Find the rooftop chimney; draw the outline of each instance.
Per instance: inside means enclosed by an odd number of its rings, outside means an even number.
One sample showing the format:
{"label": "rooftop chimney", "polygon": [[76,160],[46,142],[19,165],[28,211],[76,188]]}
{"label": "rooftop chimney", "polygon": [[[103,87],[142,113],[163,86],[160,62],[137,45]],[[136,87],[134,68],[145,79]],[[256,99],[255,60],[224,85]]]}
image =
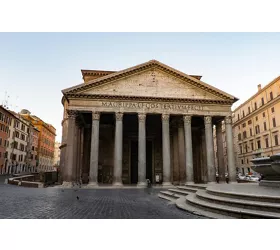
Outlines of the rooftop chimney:
{"label": "rooftop chimney", "polygon": [[261,84],[259,84],[258,87],[258,91],[262,90],[261,89]]}

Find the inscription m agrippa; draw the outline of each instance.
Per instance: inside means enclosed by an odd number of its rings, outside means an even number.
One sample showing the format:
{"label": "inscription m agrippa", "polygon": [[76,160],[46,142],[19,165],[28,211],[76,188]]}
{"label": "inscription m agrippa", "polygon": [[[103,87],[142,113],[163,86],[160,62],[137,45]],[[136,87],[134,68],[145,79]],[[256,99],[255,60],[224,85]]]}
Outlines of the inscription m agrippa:
{"label": "inscription m agrippa", "polygon": [[183,111],[194,110],[199,111],[203,110],[203,106],[199,105],[179,104],[159,103],[138,102],[113,102],[105,101],[107,102],[102,102],[102,107],[122,108],[133,109],[141,109],[143,108],[149,110],[149,109],[162,110],[178,110]]}

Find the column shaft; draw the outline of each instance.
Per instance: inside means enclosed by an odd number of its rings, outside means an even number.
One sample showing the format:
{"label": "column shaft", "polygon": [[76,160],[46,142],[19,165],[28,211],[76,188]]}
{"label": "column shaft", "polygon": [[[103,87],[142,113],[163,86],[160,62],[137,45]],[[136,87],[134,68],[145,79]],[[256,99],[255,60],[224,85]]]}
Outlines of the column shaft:
{"label": "column shaft", "polygon": [[184,116],[184,121],[185,139],[186,158],[186,173],[187,177],[186,180],[186,184],[193,184],[194,182],[193,160],[192,139],[191,120],[191,116],[186,116],[188,115]]}
{"label": "column shaft", "polygon": [[178,126],[174,127],[173,138],[173,184],[179,185],[180,179],[180,173],[179,160],[178,137],[178,131],[177,127]]}
{"label": "column shaft", "polygon": [[215,164],[214,151],[213,134],[212,119],[210,116],[206,116],[205,118],[204,116],[205,126],[205,130],[206,146],[207,164],[208,182],[215,182],[216,180],[216,173]]}
{"label": "column shaft", "polygon": [[118,186],[122,185],[122,167],[123,147],[123,113],[116,113],[116,117],[115,134],[114,156],[114,185],[118,185]]}
{"label": "column shaft", "polygon": [[[63,171],[63,184],[66,185],[67,185],[72,182],[73,178],[74,162],[74,148],[75,140],[74,142],[75,126],[75,122],[77,114],[77,112],[73,110],[68,110],[68,124],[67,139],[66,156],[65,167]],[[46,169],[40,169],[43,171]]]}
{"label": "column shaft", "polygon": [[223,142],[222,127],[222,122],[218,122],[216,126],[216,135],[217,153],[217,158],[218,168],[219,180],[221,181],[225,181],[225,170],[223,146]]}
{"label": "column shaft", "polygon": [[163,158],[163,185],[171,185],[170,178],[171,171],[170,152],[170,140],[169,121],[169,114],[162,114],[162,140]]}
{"label": "column shaft", "polygon": [[180,184],[185,184],[186,180],[186,157],[185,146],[184,129],[183,121],[180,120],[178,124],[178,144],[179,160],[180,178]]}
{"label": "column shaft", "polygon": [[139,132],[138,139],[138,185],[141,186],[145,186],[146,184],[146,122],[145,124],[146,118],[146,114],[138,114],[139,127],[138,134]]}
{"label": "column shaft", "polygon": [[229,181],[231,182],[235,182],[236,180],[236,169],[234,156],[233,139],[232,124],[232,120],[230,116],[229,116],[225,118],[226,140],[227,146],[227,153],[228,167],[228,171]]}
{"label": "column shaft", "polygon": [[92,126],[91,145],[90,164],[89,183],[91,185],[98,185],[98,164],[99,144],[99,124],[100,114],[98,113],[92,113]]}

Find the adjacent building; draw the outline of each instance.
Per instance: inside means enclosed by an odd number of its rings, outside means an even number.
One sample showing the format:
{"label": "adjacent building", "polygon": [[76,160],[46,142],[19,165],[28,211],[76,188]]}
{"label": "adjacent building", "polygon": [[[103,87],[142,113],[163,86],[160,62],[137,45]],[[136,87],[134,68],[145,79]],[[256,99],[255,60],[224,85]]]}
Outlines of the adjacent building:
{"label": "adjacent building", "polygon": [[12,121],[12,117],[13,115],[2,106],[0,104],[0,174],[4,174],[6,171],[7,164],[6,161],[7,156],[6,151],[6,147],[10,146],[9,145],[9,141],[8,139],[10,135],[10,130],[9,128]]}
{"label": "adjacent building", "polygon": [[[38,140],[37,161],[38,171],[49,171],[53,170],[54,156],[55,146],[55,142],[56,130],[52,125],[45,122],[43,120],[36,116],[31,114],[29,111],[24,109],[20,112],[20,116],[24,118],[26,120],[30,121],[39,133]],[[36,148],[34,145],[34,149]]]}
{"label": "adjacent building", "polygon": [[[116,185],[131,184],[145,186],[147,178],[153,183],[168,185],[172,183],[208,183],[215,182],[217,168],[224,179],[227,172],[231,181],[236,181],[236,168],[234,155],[232,125],[232,114],[231,105],[239,99],[202,81],[200,76],[186,74],[154,60],[120,71],[82,70],[84,83],[63,90],[62,103],[64,107],[62,138],[60,163],[64,186],[77,181],[94,185],[104,183]],[[225,143],[227,148],[225,157],[222,144],[218,144],[218,160],[219,166],[215,167],[215,158],[213,138],[213,125],[220,128],[224,122],[226,134]]]}
{"label": "adjacent building", "polygon": [[237,158],[237,165],[239,172],[245,174],[252,171],[251,168],[252,163],[250,162],[253,158],[270,156],[277,153],[280,153],[280,115],[280,75],[263,88],[258,84],[258,92],[238,107],[233,111],[234,115],[233,117],[234,127],[235,143]]}

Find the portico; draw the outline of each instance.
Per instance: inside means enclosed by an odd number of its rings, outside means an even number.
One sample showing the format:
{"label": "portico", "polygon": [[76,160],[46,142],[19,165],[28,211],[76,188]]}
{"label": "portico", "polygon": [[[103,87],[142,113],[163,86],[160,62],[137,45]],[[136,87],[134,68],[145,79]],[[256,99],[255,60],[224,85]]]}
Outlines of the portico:
{"label": "portico", "polygon": [[[160,184],[168,186],[174,184],[206,183],[215,181],[216,171],[228,172],[231,181],[235,181],[235,166],[233,154],[233,143],[230,107],[236,98],[200,81],[200,77],[187,75],[157,61],[153,60],[146,63],[118,72],[91,71],[82,73],[86,82],[63,91],[64,118],[62,122],[63,132],[61,151],[61,165],[64,185],[80,181],[91,186],[96,186],[104,183],[119,186],[127,184],[134,184],[140,187],[146,185],[146,178],[154,184]],[[215,166],[213,138],[213,125],[219,125],[222,119],[226,122],[228,150],[228,170],[223,166]]]}

